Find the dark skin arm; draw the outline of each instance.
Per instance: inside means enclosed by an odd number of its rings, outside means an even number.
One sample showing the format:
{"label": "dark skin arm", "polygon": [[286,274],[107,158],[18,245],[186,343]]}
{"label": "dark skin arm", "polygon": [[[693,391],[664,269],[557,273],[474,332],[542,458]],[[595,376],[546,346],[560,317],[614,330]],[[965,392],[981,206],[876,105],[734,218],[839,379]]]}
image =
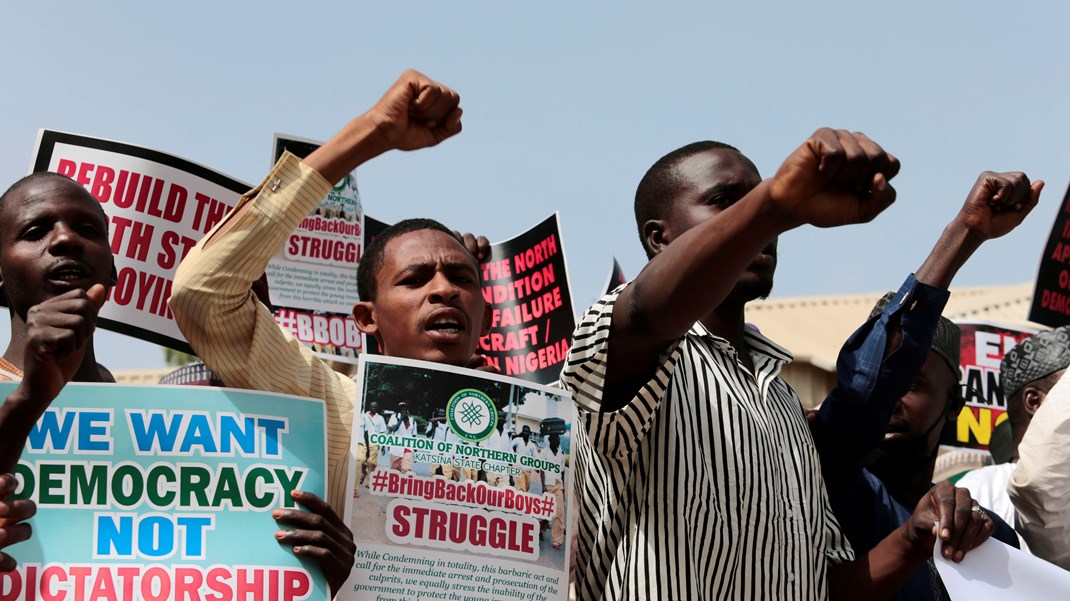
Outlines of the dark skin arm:
{"label": "dark skin arm", "polygon": [[[891,598],[932,555],[937,536],[943,541],[943,556],[956,562],[961,561],[969,551],[979,546],[988,539],[994,528],[992,521],[972,510],[976,505],[968,491],[945,481],[936,485],[922,498],[908,522],[898,528],[865,555],[852,562],[832,567],[829,573],[830,597],[834,600]],[[940,523],[940,532],[936,533],[936,521]]]}
{"label": "dark skin arm", "polygon": [[[105,288],[98,283],[87,291],[73,290],[36,305],[27,312],[25,347],[23,351],[24,378],[0,406],[0,455],[0,549],[25,540],[31,536],[31,527],[24,522],[36,514],[36,506],[31,500],[9,500],[16,489],[16,480],[13,474],[30,430],[81,365],[86,349],[86,344],[94,329],[97,312],[104,300]],[[0,571],[13,571],[16,565],[15,559],[0,551]]]}
{"label": "dark skin arm", "polygon": [[291,492],[292,499],[308,510],[288,509],[275,509],[272,517],[281,525],[293,528],[276,530],[275,538],[282,544],[292,545],[295,554],[313,559],[320,564],[331,590],[332,597],[337,594],[348,577],[355,561],[355,546],[352,533],[332,508],[317,495],[298,490]]}
{"label": "dark skin arm", "polygon": [[916,274],[918,281],[940,288],[947,288],[958,271],[984,242],[1007,234],[1019,225],[1036,205],[1044,185],[1043,180],[1031,183],[1027,176],[1020,172],[986,172],[981,173],[956,217],[948,224],[929,255]]}
{"label": "dark skin arm", "polygon": [[[463,112],[459,105],[459,95],[451,89],[414,70],[406,70],[372,108],[349,122],[323,145],[302,161],[334,186],[360,165],[390,150],[409,151],[434,146],[460,132],[462,128],[461,119]],[[229,218],[216,233],[226,231],[235,220]],[[236,208],[235,214],[243,213],[247,205]]]}
{"label": "dark skin arm", "polygon": [[86,350],[86,342],[93,333],[97,313],[104,300],[105,290],[103,285],[97,284],[87,291],[72,290],[47,300],[29,309],[27,313],[26,338],[23,360],[24,375],[16,390],[9,395],[0,407],[0,430],[5,433],[0,439],[0,473],[11,473],[17,463],[30,430],[80,366]]}
{"label": "dark skin arm", "polygon": [[758,253],[778,235],[808,222],[822,228],[869,221],[892,203],[896,194],[888,181],[899,172],[898,160],[862,134],[840,130],[820,129],[786,159],[774,177],[763,182],[717,216],[698,225],[667,243],[617,299],[613,312],[603,412],[622,408],[635,394],[644,381],[633,374],[649,375],[663,350],[726,299],[740,275]]}

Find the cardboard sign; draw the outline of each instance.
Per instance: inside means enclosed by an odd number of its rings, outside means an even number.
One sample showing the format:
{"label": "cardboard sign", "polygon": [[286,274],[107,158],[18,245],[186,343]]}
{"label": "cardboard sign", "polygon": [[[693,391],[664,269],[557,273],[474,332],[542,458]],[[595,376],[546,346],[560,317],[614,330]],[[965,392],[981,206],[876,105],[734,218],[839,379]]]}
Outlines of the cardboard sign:
{"label": "cardboard sign", "polygon": [[575,327],[575,319],[557,213],[522,234],[509,240],[492,245],[489,259],[481,266],[484,296],[494,309],[490,335],[481,338],[478,351],[483,354],[506,375],[544,384],[557,382]]}
{"label": "cardboard sign", "polygon": [[[16,471],[20,486],[14,497],[33,499],[38,506],[31,539],[6,549],[20,563],[16,572],[0,575],[0,599],[7,601],[54,598],[114,600],[254,599],[265,601],[328,598],[329,591],[319,565],[302,559],[275,541],[274,509],[296,507],[289,493],[297,488],[326,498],[325,410],[321,400],[219,388],[68,384],[31,431]],[[16,384],[0,384],[0,394],[8,395]]]}
{"label": "cardboard sign", "polygon": [[1022,340],[1032,335],[1034,331],[985,322],[969,321],[955,321],[961,330],[960,363],[960,381],[965,404],[954,426],[954,436],[943,444],[986,451],[995,426],[1007,419],[1007,401],[1003,395],[1000,374],[1000,364],[1005,354]]}
{"label": "cardboard sign", "polygon": [[1070,324],[1070,190],[1069,188],[1057,214],[1040,262],[1032,303],[1028,320],[1055,328]]}
{"label": "cardboard sign", "polygon": [[359,411],[354,415],[354,440],[348,487],[356,493],[345,517],[357,543],[356,566],[338,598],[365,601],[398,601],[414,599],[520,599],[565,601],[568,590],[568,552],[573,534],[567,527],[572,504],[572,471],[568,466],[572,412],[571,397],[559,389],[477,371],[424,362],[364,355],[357,374]]}
{"label": "cardboard sign", "polygon": [[[356,271],[364,249],[364,214],[355,170],[335,186],[289,237],[287,242],[266,268],[271,299],[277,323],[323,358],[354,363],[364,347],[363,337],[351,315],[352,307],[357,301]],[[275,134],[273,148],[274,164],[286,150],[303,159],[321,146],[320,142],[283,134]]]}
{"label": "cardboard sign", "polygon": [[118,279],[98,317],[98,326],[189,353],[193,352],[174,322],[167,304],[177,266],[193,246],[227,213],[250,186],[193,162],[154,150],[117,142],[41,129],[38,138],[31,172],[53,171],[69,177],[85,187],[101,204],[107,216]]}

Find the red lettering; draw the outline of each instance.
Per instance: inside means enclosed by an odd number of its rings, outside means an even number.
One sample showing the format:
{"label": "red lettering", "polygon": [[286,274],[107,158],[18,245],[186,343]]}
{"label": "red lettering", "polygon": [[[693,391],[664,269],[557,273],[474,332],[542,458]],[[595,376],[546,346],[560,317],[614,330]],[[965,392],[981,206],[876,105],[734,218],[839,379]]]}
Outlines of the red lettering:
{"label": "red lettering", "polygon": [[198,601],[202,598],[199,592],[203,582],[203,574],[200,568],[184,567],[176,567],[174,570],[174,578],[175,582],[174,591],[174,601],[184,601],[188,598],[191,601]]}
{"label": "red lettering", "polygon": [[57,166],[56,172],[59,174],[73,179],[77,169],[77,165],[75,162],[68,159],[60,159]]}
{"label": "red lettering", "polygon": [[400,538],[404,538],[408,537],[411,529],[408,520],[410,512],[410,507],[401,504],[395,506],[393,513],[393,523],[391,529],[395,536]]}
{"label": "red lettering", "polygon": [[95,165],[88,163],[80,163],[77,175],[74,177],[75,181],[84,186],[89,185],[91,181],[90,174],[94,169]]}
{"label": "red lettering", "polygon": [[148,601],[165,601],[170,596],[171,590],[171,580],[166,570],[160,567],[152,567],[145,571],[142,577],[140,589],[142,599]]}
{"label": "red lettering", "polygon": [[115,180],[115,172],[112,168],[104,166],[99,166],[96,171],[90,191],[91,195],[95,197],[100,203],[105,203],[109,201],[111,197],[112,189],[111,183]]}

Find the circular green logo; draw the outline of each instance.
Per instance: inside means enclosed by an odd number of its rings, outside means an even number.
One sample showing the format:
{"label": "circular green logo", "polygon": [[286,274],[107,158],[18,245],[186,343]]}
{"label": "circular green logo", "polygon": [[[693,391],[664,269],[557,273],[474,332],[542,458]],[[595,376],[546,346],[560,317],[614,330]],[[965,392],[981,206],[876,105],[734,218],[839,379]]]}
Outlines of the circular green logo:
{"label": "circular green logo", "polygon": [[450,428],[457,436],[466,441],[473,442],[479,442],[488,438],[495,430],[498,418],[496,406],[490,398],[481,391],[473,389],[462,389],[454,394],[449,400],[446,410],[446,416]]}

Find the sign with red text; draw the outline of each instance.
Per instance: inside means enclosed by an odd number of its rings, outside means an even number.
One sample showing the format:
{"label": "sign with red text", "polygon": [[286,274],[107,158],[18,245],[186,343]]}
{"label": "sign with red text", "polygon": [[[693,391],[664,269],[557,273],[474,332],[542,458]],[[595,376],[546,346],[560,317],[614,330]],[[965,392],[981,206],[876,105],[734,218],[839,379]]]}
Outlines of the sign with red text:
{"label": "sign with red text", "polygon": [[348,486],[355,494],[344,519],[354,534],[356,561],[352,574],[337,598],[364,601],[399,601],[415,599],[520,599],[565,601],[568,590],[568,552],[573,534],[566,526],[572,509],[572,474],[567,462],[573,411],[571,397],[559,389],[514,378],[427,362],[363,355],[357,373],[358,397]]}
{"label": "sign with red text", "polygon": [[1028,320],[1052,327],[1059,327],[1070,323],[1070,188],[1060,206],[1041,258],[1031,307]]}
{"label": "sign with red text", "polygon": [[960,355],[960,382],[965,404],[952,428],[953,438],[943,441],[947,445],[983,450],[987,450],[995,426],[1007,419],[1007,401],[1003,394],[1000,375],[1000,365],[1004,355],[1022,340],[1032,335],[1036,331],[978,321],[955,321],[961,332]]}
{"label": "sign with red text", "polygon": [[[38,513],[28,521],[34,532],[30,540],[3,548],[19,561],[17,571],[0,574],[0,600],[185,601],[195,599],[262,601],[326,600],[330,594],[320,566],[275,540],[280,525],[272,516],[274,509],[298,509],[290,493],[298,489],[326,498],[325,408],[321,400],[222,388],[68,384],[31,430],[15,472],[19,485],[14,498],[34,500]],[[7,396],[16,384],[0,384],[0,394]]]}
{"label": "sign with red text", "polygon": [[505,375],[545,384],[556,382],[567,353],[575,325],[575,321],[557,213],[515,238],[492,245],[489,257],[481,266],[484,297],[494,310],[490,334],[481,338],[478,350]]}
{"label": "sign with red text", "polygon": [[193,162],[154,150],[112,141],[41,129],[38,137],[31,172],[52,171],[69,177],[85,187],[100,203],[108,217],[111,241],[117,272],[117,284],[110,289],[97,321],[99,326],[190,353],[191,349],[175,324],[167,304],[175,271],[186,254],[235,204],[248,185]]}
{"label": "sign with red text", "polygon": [[[358,188],[356,171],[352,171],[335,187],[290,235],[283,247],[266,267],[271,301],[277,323],[323,358],[353,363],[364,348],[363,337],[351,315],[352,307],[357,301],[356,270],[364,248],[364,216]],[[320,147],[320,142],[294,136],[275,133],[272,154],[275,162],[287,151],[303,159]]]}

